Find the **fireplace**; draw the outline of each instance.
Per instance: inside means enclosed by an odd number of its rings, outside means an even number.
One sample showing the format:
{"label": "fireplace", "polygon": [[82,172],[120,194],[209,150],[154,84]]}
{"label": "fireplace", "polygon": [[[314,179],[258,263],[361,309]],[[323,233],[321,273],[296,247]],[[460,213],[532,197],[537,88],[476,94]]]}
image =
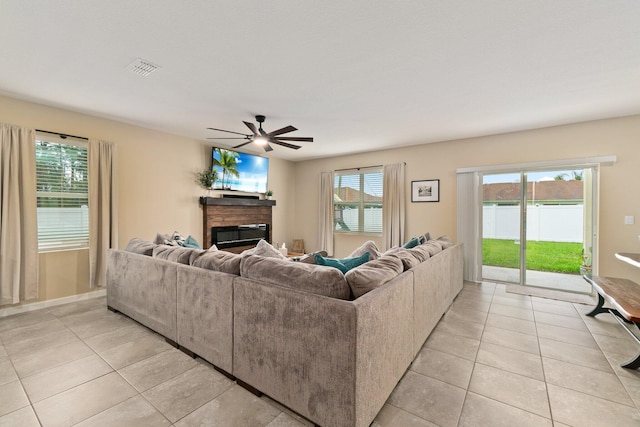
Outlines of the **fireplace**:
{"label": "fireplace", "polygon": [[[220,198],[202,197],[199,201],[203,208],[203,246],[206,250],[214,243],[220,249],[231,252],[238,253],[255,246],[262,237],[271,243],[273,230],[272,209],[276,204],[276,200],[268,200],[237,198]],[[225,234],[214,237],[214,230],[237,232],[237,236]],[[242,244],[233,240],[245,240]],[[236,228],[243,227],[240,233]]]}
{"label": "fireplace", "polygon": [[217,226],[211,227],[211,245],[215,245],[220,249],[224,249],[256,245],[262,239],[269,241],[269,224],[243,224],[245,225],[227,226]]}

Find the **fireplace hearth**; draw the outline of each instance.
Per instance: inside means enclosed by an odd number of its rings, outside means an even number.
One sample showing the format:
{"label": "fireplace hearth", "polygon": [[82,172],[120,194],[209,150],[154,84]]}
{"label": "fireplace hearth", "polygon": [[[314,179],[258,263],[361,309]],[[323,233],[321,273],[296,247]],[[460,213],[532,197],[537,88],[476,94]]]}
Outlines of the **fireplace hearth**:
{"label": "fireplace hearth", "polygon": [[245,225],[227,226],[221,226],[211,227],[211,245],[215,245],[220,249],[225,249],[237,247],[241,247],[251,245],[255,245],[262,239],[269,241],[269,224],[243,224]]}

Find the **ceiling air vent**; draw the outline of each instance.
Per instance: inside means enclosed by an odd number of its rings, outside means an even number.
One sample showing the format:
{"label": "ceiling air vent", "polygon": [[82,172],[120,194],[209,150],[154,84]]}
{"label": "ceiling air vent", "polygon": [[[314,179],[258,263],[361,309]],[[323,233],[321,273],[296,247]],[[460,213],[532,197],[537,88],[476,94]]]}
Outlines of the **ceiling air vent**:
{"label": "ceiling air vent", "polygon": [[139,58],[138,58],[127,66],[127,70],[129,70],[137,74],[145,77],[157,70],[157,69],[161,67],[149,61]]}

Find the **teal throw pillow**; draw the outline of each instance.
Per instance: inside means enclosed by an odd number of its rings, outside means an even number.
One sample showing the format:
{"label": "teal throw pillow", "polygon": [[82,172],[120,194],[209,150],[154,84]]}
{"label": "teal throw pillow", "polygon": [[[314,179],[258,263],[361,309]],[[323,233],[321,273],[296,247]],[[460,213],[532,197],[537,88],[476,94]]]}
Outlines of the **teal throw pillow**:
{"label": "teal throw pillow", "polygon": [[366,252],[360,256],[351,258],[338,259],[332,258],[327,258],[317,254],[314,255],[317,265],[322,265],[336,268],[345,274],[350,270],[356,267],[369,261],[370,259],[370,253]]}
{"label": "teal throw pillow", "polygon": [[201,250],[202,248],[196,240],[196,239],[189,235],[184,241],[181,246],[194,249]]}
{"label": "teal throw pillow", "polygon": [[418,237],[413,237],[403,245],[403,248],[408,249],[410,249],[417,246],[420,243]]}

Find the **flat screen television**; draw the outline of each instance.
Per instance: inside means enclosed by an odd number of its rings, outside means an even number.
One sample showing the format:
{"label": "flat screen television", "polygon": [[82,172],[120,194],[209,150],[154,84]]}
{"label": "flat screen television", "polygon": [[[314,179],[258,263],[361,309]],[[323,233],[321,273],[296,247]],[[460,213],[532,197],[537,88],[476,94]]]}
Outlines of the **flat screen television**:
{"label": "flat screen television", "polygon": [[238,152],[231,150],[214,147],[212,151],[212,168],[217,171],[218,179],[214,184],[213,188],[217,189],[257,193],[266,193],[267,187],[269,159],[261,156]]}

